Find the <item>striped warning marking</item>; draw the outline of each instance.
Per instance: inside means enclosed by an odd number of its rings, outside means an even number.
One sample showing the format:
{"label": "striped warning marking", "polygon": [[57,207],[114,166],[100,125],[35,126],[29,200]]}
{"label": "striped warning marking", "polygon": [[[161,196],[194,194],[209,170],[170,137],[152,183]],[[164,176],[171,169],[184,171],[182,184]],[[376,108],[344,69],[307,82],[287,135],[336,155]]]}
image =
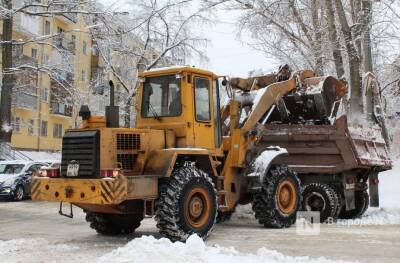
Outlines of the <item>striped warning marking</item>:
{"label": "striped warning marking", "polygon": [[121,180],[117,180],[114,185],[114,193],[116,200],[120,200],[124,197],[125,193],[125,183]]}
{"label": "striped warning marking", "polygon": [[107,182],[102,181],[101,184],[102,192],[101,190],[101,195],[104,201],[107,203],[113,202],[114,198],[114,194],[112,190],[112,182]]}
{"label": "striped warning marking", "polygon": [[41,184],[40,180],[32,180],[31,187],[31,195],[32,199],[37,199],[38,195],[39,197],[40,191],[39,192],[40,182]]}

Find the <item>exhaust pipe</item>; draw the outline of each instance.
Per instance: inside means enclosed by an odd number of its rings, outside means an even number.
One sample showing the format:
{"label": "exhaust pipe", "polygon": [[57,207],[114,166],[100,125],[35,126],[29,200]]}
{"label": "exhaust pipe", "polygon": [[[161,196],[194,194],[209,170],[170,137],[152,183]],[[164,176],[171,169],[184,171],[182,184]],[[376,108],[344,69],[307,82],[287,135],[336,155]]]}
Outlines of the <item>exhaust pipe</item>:
{"label": "exhaust pipe", "polygon": [[106,127],[113,128],[118,128],[119,126],[119,107],[114,105],[115,90],[113,82],[110,79],[109,83],[110,87],[110,105],[108,106],[106,106]]}

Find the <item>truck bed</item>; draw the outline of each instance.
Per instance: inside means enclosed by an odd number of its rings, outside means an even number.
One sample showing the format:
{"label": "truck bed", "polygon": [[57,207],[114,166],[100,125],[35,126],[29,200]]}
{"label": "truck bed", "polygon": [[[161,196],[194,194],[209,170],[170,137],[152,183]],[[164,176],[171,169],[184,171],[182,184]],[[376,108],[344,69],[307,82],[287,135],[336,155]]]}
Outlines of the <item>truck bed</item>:
{"label": "truck bed", "polygon": [[262,137],[260,140],[260,146],[278,146],[288,149],[289,156],[281,157],[277,162],[287,164],[300,174],[335,174],[355,169],[362,169],[369,170],[372,168],[382,171],[390,169],[392,165],[385,142],[382,137],[379,131],[374,130],[362,131],[348,128],[346,116],[342,116],[332,125],[271,124],[266,124]]}

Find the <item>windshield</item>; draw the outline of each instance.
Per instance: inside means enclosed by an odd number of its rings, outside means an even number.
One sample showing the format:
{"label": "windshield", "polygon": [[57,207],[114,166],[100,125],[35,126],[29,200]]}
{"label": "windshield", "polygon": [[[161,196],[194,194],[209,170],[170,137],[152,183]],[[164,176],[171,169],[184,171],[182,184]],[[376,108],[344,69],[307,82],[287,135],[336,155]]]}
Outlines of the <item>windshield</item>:
{"label": "windshield", "polygon": [[19,174],[22,170],[24,167],[24,165],[22,164],[0,164],[0,174]]}
{"label": "windshield", "polygon": [[177,79],[175,75],[166,75],[168,76],[152,77],[147,78],[143,86],[142,114],[142,117],[152,117],[156,118],[161,117],[166,117],[177,116],[181,115],[182,108],[181,99],[181,94],[180,79]]}

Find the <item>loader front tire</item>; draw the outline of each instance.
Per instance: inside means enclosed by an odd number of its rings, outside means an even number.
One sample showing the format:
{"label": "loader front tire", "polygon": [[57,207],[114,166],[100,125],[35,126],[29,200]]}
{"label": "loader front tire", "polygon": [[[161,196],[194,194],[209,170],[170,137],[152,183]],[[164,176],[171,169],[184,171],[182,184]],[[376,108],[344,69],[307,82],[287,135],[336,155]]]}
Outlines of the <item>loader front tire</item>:
{"label": "loader front tire", "polygon": [[296,219],[296,213],[301,209],[301,201],[302,199],[300,182],[295,172],[291,170],[285,165],[273,165],[266,174],[263,179],[261,190],[255,194],[252,206],[256,219],[266,227],[273,228],[283,228],[288,227],[295,223]]}
{"label": "loader front tire", "polygon": [[215,225],[217,213],[217,204],[216,191],[212,180],[208,174],[195,167],[180,167],[175,169],[168,181],[164,182],[160,185],[160,192],[159,197],[156,201],[156,214],[155,218],[157,222],[157,226],[161,234],[174,241],[181,241],[185,240],[192,234],[196,234],[203,238],[207,237]]}
{"label": "loader front tire", "polygon": [[139,227],[141,222],[143,218],[143,214],[133,214],[123,215],[98,213],[86,212],[86,221],[90,223],[90,227],[94,229],[98,234],[107,235],[112,235],[131,234]]}

